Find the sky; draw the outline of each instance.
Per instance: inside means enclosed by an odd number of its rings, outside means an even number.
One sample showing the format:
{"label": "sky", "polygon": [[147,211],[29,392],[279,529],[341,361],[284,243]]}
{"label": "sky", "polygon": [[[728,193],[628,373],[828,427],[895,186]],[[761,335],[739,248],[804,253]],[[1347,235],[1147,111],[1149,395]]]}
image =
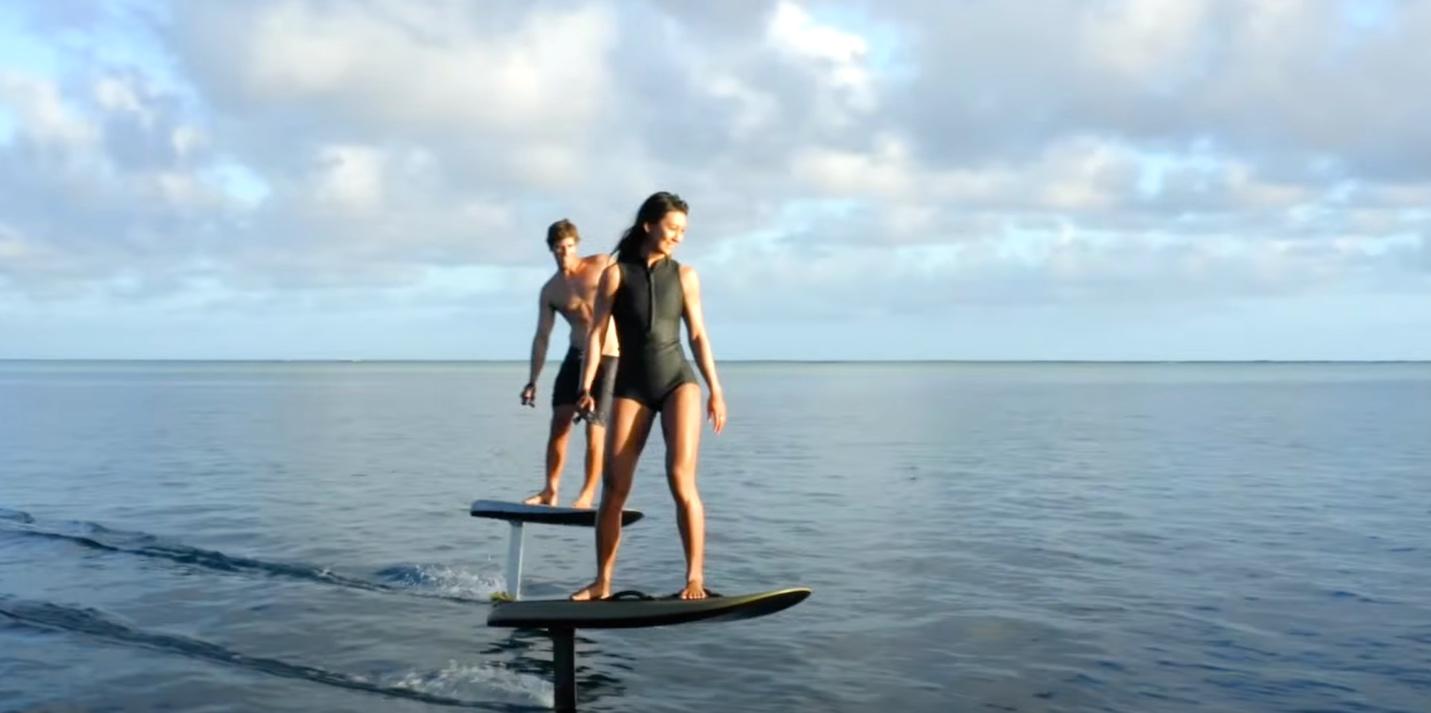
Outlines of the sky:
{"label": "sky", "polygon": [[1048,0],[1044,2],[486,2],[447,0],[260,0],[240,2],[13,0],[0,5],[0,359],[524,359],[530,349],[539,287],[555,269],[544,242],[546,225],[565,217],[579,225],[587,253],[609,251],[647,194],[676,191],[691,204],[688,233],[676,257],[699,272],[706,321],[717,359],[1431,360],[1431,2],[1312,0]]}

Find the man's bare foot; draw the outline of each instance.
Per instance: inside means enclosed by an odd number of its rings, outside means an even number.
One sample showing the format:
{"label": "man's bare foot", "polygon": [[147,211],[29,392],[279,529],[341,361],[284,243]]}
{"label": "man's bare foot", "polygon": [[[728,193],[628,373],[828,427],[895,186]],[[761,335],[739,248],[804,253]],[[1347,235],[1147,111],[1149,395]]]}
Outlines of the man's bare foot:
{"label": "man's bare foot", "polygon": [[610,596],[610,584],[596,581],[591,584],[570,595],[569,599],[573,601],[591,601],[604,599]]}
{"label": "man's bare foot", "polygon": [[555,505],[557,498],[557,492],[547,489],[542,490],[542,491],[523,500],[521,504],[528,505]]}
{"label": "man's bare foot", "polygon": [[702,599],[707,598],[707,594],[703,584],[703,580],[689,580],[686,584],[685,588],[679,593],[679,598],[684,600],[689,599]]}
{"label": "man's bare foot", "polygon": [[572,508],[582,508],[587,509],[591,508],[594,498],[594,493],[590,492],[582,492],[572,504]]}

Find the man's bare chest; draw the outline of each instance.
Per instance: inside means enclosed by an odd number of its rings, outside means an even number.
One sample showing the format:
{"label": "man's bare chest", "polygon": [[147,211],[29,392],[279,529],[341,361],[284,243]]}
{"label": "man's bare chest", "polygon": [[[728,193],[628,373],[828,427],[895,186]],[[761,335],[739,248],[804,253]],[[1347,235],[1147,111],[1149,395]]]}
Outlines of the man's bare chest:
{"label": "man's bare chest", "polygon": [[576,276],[571,278],[560,279],[554,284],[550,293],[552,306],[563,313],[569,315],[577,315],[584,314],[590,311],[595,289],[595,285],[583,276]]}

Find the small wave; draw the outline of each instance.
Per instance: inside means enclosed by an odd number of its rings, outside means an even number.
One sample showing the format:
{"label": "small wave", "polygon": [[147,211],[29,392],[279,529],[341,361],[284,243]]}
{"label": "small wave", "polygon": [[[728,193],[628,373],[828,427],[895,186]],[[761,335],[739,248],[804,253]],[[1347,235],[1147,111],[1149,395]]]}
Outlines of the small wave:
{"label": "small wave", "polygon": [[1379,603],[1378,601],[1370,597],[1355,592],[1344,590],[1330,590],[1325,593],[1333,599],[1346,599],[1353,600],[1359,603]]}
{"label": "small wave", "polygon": [[482,692],[503,691],[532,701],[547,710],[554,705],[553,687],[550,682],[531,674],[512,670],[493,663],[467,664],[452,660],[442,670],[434,672],[413,672],[404,674],[387,684],[392,687],[417,691],[426,694],[448,697],[460,697]]}
{"label": "small wave", "polygon": [[26,512],[12,510],[5,508],[0,508],[0,520],[3,520],[25,524],[34,523],[34,518]]}
{"label": "small wave", "polygon": [[[233,555],[168,541],[147,533],[115,530],[93,522],[71,522],[52,525],[36,522],[34,518],[23,512],[5,510],[0,512],[0,520],[18,523],[19,527],[7,527],[3,529],[22,535],[67,542],[95,550],[154,558],[211,570],[233,573],[248,573],[302,580],[366,591],[420,596],[469,603],[487,603],[492,592],[500,591],[500,586],[481,587],[479,575],[468,575],[471,579],[470,586],[465,585],[454,575],[447,578],[447,584],[421,589],[408,586],[401,587],[335,574],[330,568],[263,560]],[[464,595],[468,591],[474,592],[475,596]]]}
{"label": "small wave", "polygon": [[[117,621],[97,609],[69,607],[48,602],[33,602],[0,595],[0,617],[18,625],[38,629],[81,634],[113,643],[136,646],[161,652],[221,663],[284,678],[297,679],[346,689],[443,706],[502,711],[528,710],[507,705],[470,701],[442,693],[442,686],[426,683],[423,677],[411,673],[393,684],[372,683],[365,678],[274,659],[250,656],[207,642],[186,637],[136,629]],[[410,677],[414,683],[404,684]],[[478,678],[466,679],[475,683]],[[434,680],[444,680],[441,675]]]}
{"label": "small wave", "polygon": [[409,589],[416,594],[432,594],[445,598],[466,601],[489,601],[494,594],[505,591],[502,577],[492,574],[485,574],[446,565],[423,564],[389,566],[375,574],[390,585]]}

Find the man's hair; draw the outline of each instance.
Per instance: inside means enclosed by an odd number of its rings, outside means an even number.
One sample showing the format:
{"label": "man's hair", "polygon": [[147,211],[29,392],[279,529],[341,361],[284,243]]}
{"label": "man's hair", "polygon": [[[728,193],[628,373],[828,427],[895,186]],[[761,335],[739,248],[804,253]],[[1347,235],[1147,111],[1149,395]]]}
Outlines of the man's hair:
{"label": "man's hair", "polygon": [[553,249],[558,242],[568,237],[575,239],[579,242],[580,237],[576,226],[568,220],[564,218],[550,225],[547,232],[546,242],[549,249]]}

